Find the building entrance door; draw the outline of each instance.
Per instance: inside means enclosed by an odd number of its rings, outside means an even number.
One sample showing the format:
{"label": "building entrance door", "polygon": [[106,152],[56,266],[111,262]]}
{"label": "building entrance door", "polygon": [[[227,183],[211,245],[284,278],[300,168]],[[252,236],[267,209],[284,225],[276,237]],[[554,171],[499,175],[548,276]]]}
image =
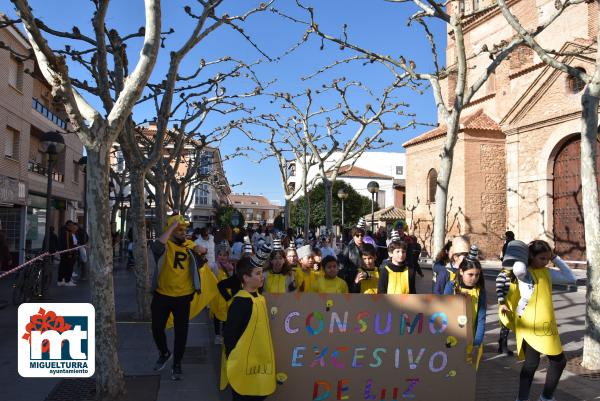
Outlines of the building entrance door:
{"label": "building entrance door", "polygon": [[[563,145],[556,156],[553,171],[554,180],[553,185],[553,227],[556,251],[564,260],[579,261],[586,261],[583,217],[581,176],[580,141],[580,137],[575,137]],[[597,157],[597,164],[600,169],[600,157]],[[600,144],[597,149],[600,153]]]}

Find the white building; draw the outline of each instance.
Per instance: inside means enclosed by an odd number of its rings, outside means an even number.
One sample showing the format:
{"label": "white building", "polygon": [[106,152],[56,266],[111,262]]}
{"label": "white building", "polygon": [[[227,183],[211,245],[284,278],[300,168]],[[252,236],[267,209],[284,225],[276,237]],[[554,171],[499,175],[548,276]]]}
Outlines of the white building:
{"label": "white building", "polygon": [[[370,198],[371,196],[367,189],[368,182],[375,181],[379,184],[380,189],[377,198],[377,202],[380,208],[392,206],[403,207],[404,182],[406,174],[406,157],[404,152],[363,152],[350,169],[351,161],[345,162],[336,179],[345,181],[359,193]],[[288,167],[290,175],[288,183],[296,187],[301,186],[302,164],[292,160]],[[335,152],[326,163],[326,167],[332,166],[340,156],[342,152]],[[308,183],[318,174],[318,166],[312,166],[308,172]],[[302,196],[302,192],[298,192],[293,201]]]}

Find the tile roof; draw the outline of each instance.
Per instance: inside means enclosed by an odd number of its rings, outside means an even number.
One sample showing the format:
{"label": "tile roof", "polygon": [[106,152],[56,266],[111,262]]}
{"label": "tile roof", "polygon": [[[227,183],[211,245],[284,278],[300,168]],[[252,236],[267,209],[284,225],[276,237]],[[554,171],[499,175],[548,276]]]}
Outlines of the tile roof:
{"label": "tile roof", "polygon": [[229,195],[229,199],[233,206],[237,205],[242,206],[254,206],[276,208],[280,206],[272,204],[266,197],[260,195],[252,195],[234,194]]}
{"label": "tile roof", "polygon": [[[374,217],[376,221],[393,221],[403,219],[405,219],[405,209],[396,208],[395,206],[391,206],[386,208],[379,210],[374,213]],[[366,220],[371,221],[371,215],[370,213],[364,216]]]}
{"label": "tile roof", "polygon": [[[499,125],[481,109],[480,109],[474,113],[467,116],[461,117],[459,132],[463,132],[466,130],[475,130],[498,131],[502,131]],[[438,138],[445,135],[447,132],[447,128],[446,123],[436,128],[418,136],[404,143],[403,142],[403,147],[407,147]]]}
{"label": "tile roof", "polygon": [[338,174],[340,176],[350,177],[367,178],[376,178],[389,179],[393,179],[393,177],[375,172],[362,168],[355,166],[351,166],[347,165],[341,167]]}

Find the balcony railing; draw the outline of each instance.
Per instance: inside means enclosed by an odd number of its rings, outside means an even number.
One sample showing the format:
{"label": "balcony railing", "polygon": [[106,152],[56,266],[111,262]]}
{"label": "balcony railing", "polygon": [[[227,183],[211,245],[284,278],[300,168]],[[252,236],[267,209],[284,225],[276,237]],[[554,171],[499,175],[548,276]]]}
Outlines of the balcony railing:
{"label": "balcony railing", "polygon": [[66,129],[66,125],[67,125],[66,121],[61,119],[53,113],[46,107],[35,98],[32,98],[32,107],[37,111],[55,124],[64,129]]}
{"label": "balcony railing", "polygon": [[[47,168],[41,164],[35,161],[29,161],[28,164],[28,171],[30,171],[47,177]],[[64,175],[57,171],[53,171],[52,176],[53,180],[60,183],[64,182]]]}

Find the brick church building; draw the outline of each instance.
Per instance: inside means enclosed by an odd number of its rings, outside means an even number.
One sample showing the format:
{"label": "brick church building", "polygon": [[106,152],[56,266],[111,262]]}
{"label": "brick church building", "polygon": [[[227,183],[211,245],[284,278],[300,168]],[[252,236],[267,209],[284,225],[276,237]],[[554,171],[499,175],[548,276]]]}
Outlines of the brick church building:
{"label": "brick church building", "polygon": [[[512,230],[521,240],[545,239],[555,246],[558,254],[568,260],[583,261],[585,257],[580,171],[580,138],[581,94],[585,83],[544,65],[532,50],[520,46],[497,69],[462,113],[460,131],[454,153],[454,161],[449,191],[447,221],[449,235],[466,234],[481,248],[483,258],[494,259],[500,254],[505,230]],[[408,223],[427,250],[431,249],[432,218],[435,212],[435,191],[440,162],[439,156],[445,139],[446,129],[444,124],[404,143],[407,157],[406,198],[406,211]],[[566,12],[537,38],[544,48],[576,53],[587,46],[596,35],[597,13],[596,2],[577,5]],[[495,7],[475,15],[467,22],[464,31],[467,56],[487,43],[488,48],[501,41],[510,39],[513,31]],[[554,10],[554,1],[517,0],[508,3],[525,28],[533,28]],[[563,57],[568,64],[592,73],[595,55],[596,51]],[[484,53],[469,60],[468,82],[476,78],[489,63],[488,54]],[[455,78],[451,75],[444,83],[444,98],[449,104],[454,96]],[[462,4],[468,13],[474,8],[483,10],[490,0],[472,0]],[[449,34],[446,55],[449,65],[455,57],[453,37]]]}

